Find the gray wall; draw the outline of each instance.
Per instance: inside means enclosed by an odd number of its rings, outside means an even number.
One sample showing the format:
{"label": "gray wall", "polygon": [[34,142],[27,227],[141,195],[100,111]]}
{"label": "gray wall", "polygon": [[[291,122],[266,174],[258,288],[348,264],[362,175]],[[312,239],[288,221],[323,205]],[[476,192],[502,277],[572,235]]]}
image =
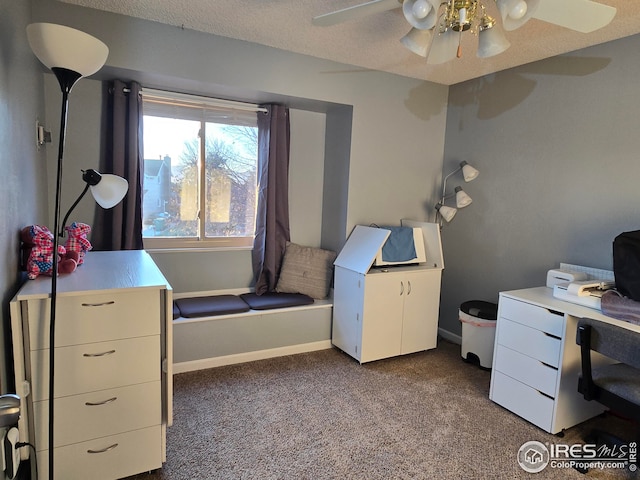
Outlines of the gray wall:
{"label": "gray wall", "polygon": [[[35,126],[36,118],[44,118],[43,86],[39,63],[32,54],[26,40],[25,27],[30,22],[31,12],[29,2],[10,0],[0,0],[0,99],[0,167],[3,177],[3,184],[0,193],[0,289],[2,296],[0,347],[0,392],[14,391],[11,378],[6,372],[11,371],[8,303],[24,280],[18,269],[19,231],[23,226],[46,222],[46,174],[44,153],[36,150]],[[5,337],[8,344],[4,349]]]}
{"label": "gray wall", "polygon": [[475,202],[460,211],[451,224],[445,226],[442,233],[446,267],[443,279],[440,327],[459,335],[458,307],[463,301],[473,299],[497,301],[499,291],[544,285],[547,271],[562,262],[612,270],[612,240],[621,232],[640,228],[638,208],[638,181],[640,174],[638,155],[638,79],[640,75],[640,35],[453,86],[450,90],[446,137],[444,171],[451,172],[461,160],[466,160],[480,170],[479,178],[465,185],[460,176],[452,176],[451,188],[460,183]]}
{"label": "gray wall", "polygon": [[[324,158],[311,165],[306,179],[294,172],[296,184],[291,186],[294,195],[302,195],[308,185],[321,185],[322,195],[311,202],[312,218],[320,217],[313,226],[300,222],[292,225],[292,233],[303,242],[315,243],[326,248],[339,249],[355,223],[399,223],[400,218],[429,219],[436,194],[433,187],[441,175],[448,87],[378,72],[352,72],[347,66],[262,46],[51,1],[33,0],[36,20],[65,24],[92,34],[103,40],[110,48],[109,58],[100,76],[139,80],[145,87],[174,88],[188,92],[258,102],[273,101],[282,102],[301,112],[294,121],[301,135],[310,136],[309,150],[321,147],[324,135]],[[176,291],[246,287],[250,260],[247,252],[221,251],[217,252],[178,252],[153,254]],[[88,123],[84,122],[78,126],[69,128],[69,137],[82,144],[95,141],[99,134],[86,132]],[[299,215],[300,204],[293,205],[294,215]],[[319,117],[326,123],[320,126]]]}

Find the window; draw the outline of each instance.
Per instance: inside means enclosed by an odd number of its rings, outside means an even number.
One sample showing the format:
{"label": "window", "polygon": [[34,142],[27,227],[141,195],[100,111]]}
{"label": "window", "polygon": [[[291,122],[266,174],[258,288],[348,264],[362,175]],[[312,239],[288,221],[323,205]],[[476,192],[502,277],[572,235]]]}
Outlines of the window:
{"label": "window", "polygon": [[144,89],[143,98],[144,179],[143,184],[143,235],[145,248],[228,247],[252,246],[254,236],[256,204],[258,131],[257,126],[258,107],[188,95]]}

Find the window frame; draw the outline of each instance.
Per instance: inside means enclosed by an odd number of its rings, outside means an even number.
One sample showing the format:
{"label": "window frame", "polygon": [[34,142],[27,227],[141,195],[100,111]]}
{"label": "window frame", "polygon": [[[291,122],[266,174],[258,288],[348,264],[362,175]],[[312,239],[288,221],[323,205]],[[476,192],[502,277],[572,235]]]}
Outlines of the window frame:
{"label": "window frame", "polygon": [[[181,250],[204,249],[252,249],[256,232],[248,236],[206,237],[204,207],[206,200],[206,162],[201,159],[206,159],[206,123],[215,123],[203,117],[200,121],[199,141],[200,153],[198,180],[199,193],[198,230],[201,236],[183,237],[143,237],[144,248],[150,250]],[[179,108],[195,108],[234,112],[244,116],[249,112],[266,112],[267,110],[257,105],[244,102],[239,102],[168,91],[142,88],[143,115],[147,115],[144,109],[145,101],[161,104],[174,105]],[[167,118],[178,118],[194,120],[185,115],[184,117],[172,116]],[[257,199],[256,197],[254,216],[254,223],[257,212]],[[149,116],[161,116],[150,113]]]}

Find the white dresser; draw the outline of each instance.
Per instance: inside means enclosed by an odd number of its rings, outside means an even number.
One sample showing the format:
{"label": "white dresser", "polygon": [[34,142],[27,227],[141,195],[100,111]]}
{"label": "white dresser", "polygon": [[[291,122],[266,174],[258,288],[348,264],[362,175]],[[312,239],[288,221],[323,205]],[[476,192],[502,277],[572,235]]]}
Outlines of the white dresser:
{"label": "white dresser", "polygon": [[[553,298],[553,290],[546,286],[500,293],[490,391],[490,399],[546,431],[555,434],[599,414],[606,409],[597,403],[585,401],[577,390],[578,378],[580,371],[580,349],[576,343],[577,321],[583,317],[597,319],[640,331],[640,327],[604,316],[597,310]],[[594,353],[594,365],[609,361]]]}
{"label": "white dresser", "polygon": [[[148,254],[143,251],[120,251],[116,252],[88,252],[84,264],[73,273],[59,276],[57,298],[54,379],[54,462],[56,479],[112,480],[159,468],[166,459],[166,428],[172,421],[172,345],[172,289]],[[19,425],[20,440],[33,443],[36,447],[39,479],[48,479],[49,348],[50,278],[40,277],[26,283],[10,303],[17,393],[22,397],[22,414]],[[29,449],[22,449],[24,457]]]}

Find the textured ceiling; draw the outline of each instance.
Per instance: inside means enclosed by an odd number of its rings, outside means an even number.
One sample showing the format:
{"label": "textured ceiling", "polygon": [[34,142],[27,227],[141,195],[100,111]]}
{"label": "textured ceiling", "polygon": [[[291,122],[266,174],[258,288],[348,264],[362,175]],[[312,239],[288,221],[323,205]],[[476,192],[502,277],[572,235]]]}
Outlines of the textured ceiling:
{"label": "textured ceiling", "polygon": [[[631,35],[640,33],[640,0],[602,0],[598,2],[618,8],[617,14],[608,26],[588,34],[578,33],[534,18],[518,30],[505,33],[512,46],[506,52],[490,58],[480,59],[474,55],[478,38],[467,32],[463,34],[463,57],[441,65],[427,65],[425,59],[410,52],[399,41],[410,29],[399,8],[328,27],[312,26],[312,17],[362,3],[363,0],[117,0],[59,0],[68,3],[103,10],[237,39],[352,65],[354,70],[372,69],[449,85],[505,69]],[[492,0],[484,0],[488,13],[499,19],[495,4]]]}

